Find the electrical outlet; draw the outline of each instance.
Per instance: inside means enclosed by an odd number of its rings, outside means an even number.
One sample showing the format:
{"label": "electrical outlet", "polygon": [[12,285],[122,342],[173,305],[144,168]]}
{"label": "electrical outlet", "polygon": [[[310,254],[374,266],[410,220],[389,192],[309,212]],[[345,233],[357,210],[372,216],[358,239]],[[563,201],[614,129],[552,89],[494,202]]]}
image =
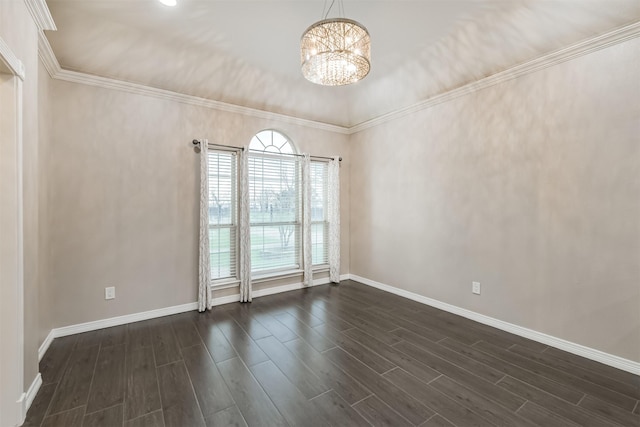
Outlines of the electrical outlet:
{"label": "electrical outlet", "polygon": [[111,299],[115,299],[115,287],[106,287],[105,290],[105,299],[107,300]]}
{"label": "electrical outlet", "polygon": [[476,294],[480,295],[481,291],[481,286],[479,282],[472,282],[472,291],[475,295]]}

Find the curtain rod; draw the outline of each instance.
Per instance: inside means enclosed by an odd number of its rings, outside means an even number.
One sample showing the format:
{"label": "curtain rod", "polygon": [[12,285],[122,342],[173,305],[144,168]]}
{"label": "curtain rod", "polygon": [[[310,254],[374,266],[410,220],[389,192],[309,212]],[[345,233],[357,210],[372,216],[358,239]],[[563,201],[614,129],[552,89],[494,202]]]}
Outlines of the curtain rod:
{"label": "curtain rod", "polygon": [[[244,151],[244,147],[229,146],[225,145],[215,144],[209,143],[208,146],[213,147],[213,146],[231,150],[236,151]],[[192,139],[192,144],[196,146],[201,144],[201,140],[194,139],[193,141]]]}
{"label": "curtain rod", "polygon": [[[209,143],[208,146],[213,147],[218,147],[229,150],[236,151],[244,151],[245,149],[244,147],[228,146],[227,145],[213,144]],[[266,154],[284,155],[300,157],[305,157],[301,154],[287,153],[268,153]],[[311,158],[332,160],[334,158],[325,156],[310,156]],[[192,145],[200,145],[201,141],[196,139],[192,140]],[[260,150],[249,149],[249,151],[264,153],[266,152]],[[341,163],[342,157],[337,158]]]}

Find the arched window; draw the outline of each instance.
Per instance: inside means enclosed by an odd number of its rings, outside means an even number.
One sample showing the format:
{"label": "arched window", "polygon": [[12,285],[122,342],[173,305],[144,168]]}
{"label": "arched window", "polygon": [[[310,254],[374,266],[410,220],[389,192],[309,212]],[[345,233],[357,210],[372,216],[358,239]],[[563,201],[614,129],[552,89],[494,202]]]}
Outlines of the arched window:
{"label": "arched window", "polygon": [[[257,277],[268,277],[303,269],[302,250],[302,218],[303,214],[302,173],[303,156],[297,155],[295,147],[290,139],[280,132],[268,129],[260,131],[252,137],[247,155],[248,202],[251,243],[249,251],[251,259],[251,273]],[[209,199],[211,276],[220,286],[238,278],[239,266],[237,262],[240,251],[238,217],[239,209],[243,209],[238,199],[239,184],[237,157],[235,153],[213,147],[209,149]],[[311,190],[310,195],[312,266],[316,267],[328,265],[328,162],[316,159],[310,160],[309,171]]]}
{"label": "arched window", "polygon": [[255,135],[251,140],[249,148],[252,150],[257,150],[270,153],[291,154],[296,154],[296,150],[292,142],[286,136],[279,132],[274,130],[263,130]]}
{"label": "arched window", "polygon": [[301,220],[302,206],[300,157],[286,154],[295,154],[295,149],[291,141],[281,133],[273,130],[263,130],[255,135],[250,142],[249,167],[248,175],[249,181],[249,199],[251,234],[251,252],[252,272],[262,274],[270,271],[299,269],[301,264]]}

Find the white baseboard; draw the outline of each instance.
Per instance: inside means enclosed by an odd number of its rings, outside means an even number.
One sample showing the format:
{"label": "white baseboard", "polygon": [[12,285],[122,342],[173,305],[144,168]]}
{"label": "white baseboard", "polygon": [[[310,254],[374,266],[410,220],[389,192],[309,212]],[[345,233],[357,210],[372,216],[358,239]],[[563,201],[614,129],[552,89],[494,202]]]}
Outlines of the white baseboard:
{"label": "white baseboard", "polygon": [[38,352],[39,361],[41,361],[52,342],[55,337],[54,334],[54,330],[51,330],[43,342],[40,346]]}
{"label": "white baseboard", "polygon": [[213,306],[217,306],[222,305],[238,302],[240,301],[240,295],[238,294],[232,294],[234,295],[230,295],[221,297],[214,297],[213,300]]}
{"label": "white baseboard", "polygon": [[38,373],[29,388],[26,393],[25,406],[25,413],[24,411],[25,416],[28,409],[29,409],[33,402],[43,382],[42,377],[40,373]]}
{"label": "white baseboard", "polygon": [[[44,356],[54,338],[92,331],[125,324],[196,310],[198,309],[198,302],[184,304],[137,313],[115,317],[52,329],[39,348],[39,361]],[[264,296],[300,289],[305,287],[301,282],[292,284],[262,289],[253,292],[253,297],[258,298]],[[237,302],[241,299],[239,294],[235,294],[218,298],[214,298],[213,305],[215,306]],[[321,285],[330,283],[329,277],[314,280],[313,286]],[[349,274],[339,276],[341,280],[345,280],[349,279]]]}
{"label": "white baseboard", "polygon": [[32,382],[28,390],[22,394],[21,399],[17,402],[21,405],[20,426],[25,422],[26,415],[34,400],[43,382],[42,378],[40,373],[38,373]]}
{"label": "white baseboard", "polygon": [[[266,288],[258,290],[252,291],[252,297],[255,298],[301,289],[306,286],[301,282],[298,283]],[[232,295],[216,298],[214,297],[213,305],[216,306],[237,302],[241,299],[239,294]],[[315,279],[312,286],[317,286],[331,283],[330,280],[327,276],[327,278]],[[349,279],[349,274],[345,274],[340,276],[341,281]]]}
{"label": "white baseboard", "polygon": [[[298,283],[287,285],[262,289],[253,292],[253,297],[260,297],[274,294],[296,290],[306,287],[302,282]],[[318,279],[313,280],[312,286],[317,286],[331,283],[328,277],[324,278]],[[340,276],[340,280],[347,280],[350,276],[347,274]]]}
{"label": "white baseboard", "polygon": [[53,329],[54,338],[66,336],[120,325],[171,315],[194,310],[197,310],[198,306],[197,302],[184,304],[137,313],[109,318],[73,325]]}
{"label": "white baseboard", "polygon": [[197,310],[199,304],[195,303],[189,303],[180,305],[120,316],[57,328],[52,329],[41,345],[38,352],[39,360],[43,358],[50,345],[55,338],[117,326],[129,323],[161,317],[180,313],[188,311]]}
{"label": "white baseboard", "polygon": [[583,357],[629,372],[636,375],[640,375],[640,363],[630,360],[546,334],[484,315],[398,288],[355,275],[350,274],[351,280],[418,302],[467,318],[489,326],[545,344],[568,352]]}

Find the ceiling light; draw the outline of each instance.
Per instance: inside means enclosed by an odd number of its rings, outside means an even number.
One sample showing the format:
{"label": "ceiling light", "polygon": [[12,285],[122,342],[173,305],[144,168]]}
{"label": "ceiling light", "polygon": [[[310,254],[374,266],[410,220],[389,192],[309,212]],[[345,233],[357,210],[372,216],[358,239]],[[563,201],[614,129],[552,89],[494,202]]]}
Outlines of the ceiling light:
{"label": "ceiling light", "polygon": [[177,5],[177,0],[157,0],[164,5],[172,7]]}
{"label": "ceiling light", "polygon": [[341,18],[325,19],[315,23],[304,32],[301,39],[301,51],[302,73],[307,80],[320,85],[335,86],[345,85],[357,82],[366,76],[370,70],[370,37],[366,28],[357,21]]}

